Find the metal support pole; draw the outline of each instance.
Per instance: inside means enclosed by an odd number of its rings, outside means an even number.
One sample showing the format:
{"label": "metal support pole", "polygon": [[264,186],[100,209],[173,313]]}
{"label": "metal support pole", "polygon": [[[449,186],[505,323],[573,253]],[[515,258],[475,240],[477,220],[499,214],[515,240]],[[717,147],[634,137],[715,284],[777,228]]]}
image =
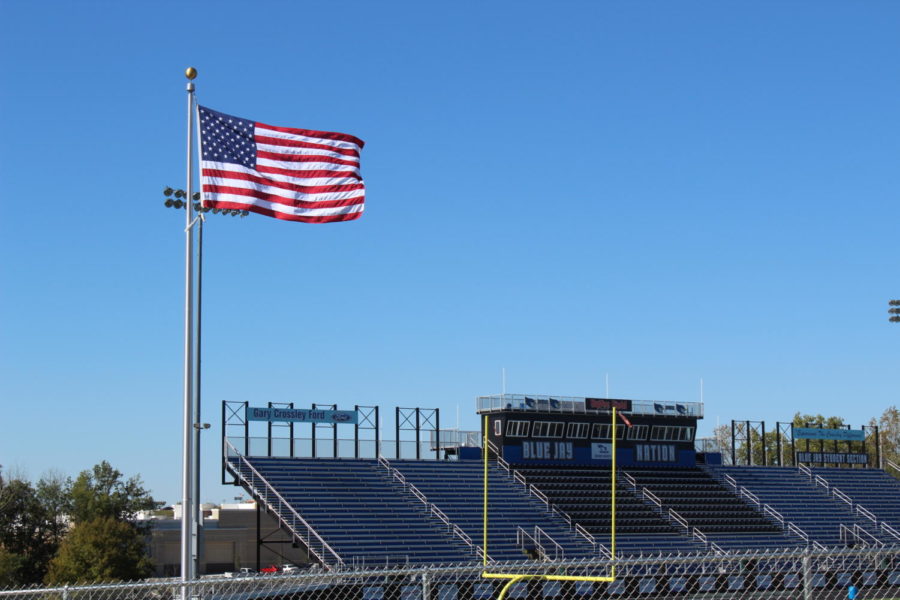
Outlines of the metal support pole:
{"label": "metal support pole", "polygon": [[761,433],[762,450],[762,465],[765,466],[767,465],[767,446],[765,434],[766,433],[765,428],[765,424],[764,420],[761,424],[761,428],[762,434]]}
{"label": "metal support pole", "polygon": [[[202,217],[197,220],[197,259],[196,292],[196,320],[195,378],[194,417],[194,440],[193,469],[194,485],[192,495],[194,503],[194,527],[193,531],[194,575],[199,576],[201,572],[201,562],[203,539],[202,533],[203,521],[202,507],[200,497],[200,468],[202,423],[201,418],[201,350],[202,328],[202,281],[203,259],[203,221]],[[190,196],[188,200],[192,204],[193,200]]]}
{"label": "metal support pole", "polygon": [[375,458],[381,457],[380,438],[380,424],[379,407],[375,406],[375,443]]}
{"label": "metal support pole", "polygon": [[[359,458],[359,423],[357,417],[357,421],[354,425],[354,458]],[[354,409],[359,416],[359,405],[354,405]]]}
{"label": "metal support pole", "polygon": [[812,600],[812,580],[810,566],[811,561],[810,560],[809,549],[807,548],[804,553],[802,561],[804,600]]}
{"label": "metal support pole", "polygon": [[421,459],[421,445],[420,434],[421,430],[420,413],[420,409],[417,407],[415,410],[415,425],[416,459],[419,460]]}
{"label": "metal support pole", "polygon": [[749,420],[745,422],[745,432],[747,443],[747,466],[753,466],[752,451],[752,433],[750,429],[750,422]]}
{"label": "metal support pole", "polygon": [[440,432],[440,428],[439,409],[435,409],[435,426],[436,448],[436,460],[440,460],[441,447]]}
{"label": "metal support pole", "polygon": [[736,431],[735,422],[733,419],[731,422],[731,453],[732,465],[737,465],[736,454],[736,441],[735,437]]}
{"label": "metal support pole", "polygon": [[395,411],[395,420],[396,458],[398,461],[401,457],[400,442],[400,408],[396,406]]}
{"label": "metal support pole", "polygon": [[[185,253],[185,281],[184,364],[183,407],[183,448],[181,548],[181,581],[186,583],[194,578],[193,568],[194,564],[193,539],[195,534],[194,527],[194,511],[192,494],[193,482],[193,464],[192,460],[193,440],[193,292],[193,220],[194,216],[191,198],[193,191],[193,129],[194,83],[190,80],[186,86],[187,96],[187,147]],[[188,590],[186,584],[182,589],[182,600],[187,600]],[[192,80],[193,76],[188,73],[188,78]]]}

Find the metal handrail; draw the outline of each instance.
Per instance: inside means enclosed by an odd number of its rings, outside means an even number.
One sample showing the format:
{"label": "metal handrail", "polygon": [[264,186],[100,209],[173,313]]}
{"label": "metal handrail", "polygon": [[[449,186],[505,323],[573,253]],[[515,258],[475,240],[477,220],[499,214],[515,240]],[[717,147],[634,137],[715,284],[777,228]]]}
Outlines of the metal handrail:
{"label": "metal handrail", "polygon": [[844,502],[849,506],[852,512],[853,506],[853,502],[851,498],[847,495],[839,490],[838,488],[834,487],[832,490],[832,495],[836,497],[840,500]]}
{"label": "metal handrail", "polygon": [[609,560],[613,560],[613,556],[609,548],[601,542],[598,546],[599,557]]}
{"label": "metal handrail", "polygon": [[430,504],[426,496],[414,485],[410,483],[407,483],[407,489],[418,499],[424,504],[427,508]]}
{"label": "metal handrail", "polygon": [[452,524],[446,514],[433,503],[429,505],[430,513],[437,517],[440,520],[448,526],[448,529],[452,529]]}
{"label": "metal handrail", "polygon": [[580,535],[586,539],[592,546],[596,550],[597,544],[595,537],[587,530],[581,525],[576,523],[574,527],[576,533]]}
{"label": "metal handrail", "polygon": [[885,522],[881,522],[880,527],[880,531],[888,534],[899,540],[900,540],[900,532]]}
{"label": "metal handrail", "polygon": [[669,517],[674,520],[678,523],[683,527],[690,531],[690,526],[686,519],[685,519],[673,509],[669,508],[667,513]]}
{"label": "metal handrail", "polygon": [[760,507],[761,503],[758,497],[752,492],[745,487],[740,487],[740,498],[746,497],[758,507]]}
{"label": "metal handrail", "polygon": [[784,517],[778,511],[766,503],[763,507],[763,513],[768,515],[772,517],[776,520],[781,524],[782,528],[786,528]]}
{"label": "metal handrail", "polygon": [[517,470],[513,472],[513,479],[527,488],[528,484],[525,477],[521,473],[521,472]]}
{"label": "metal handrail", "polygon": [[724,479],[726,483],[730,485],[736,490],[738,490],[738,484],[735,478],[730,475],[726,473],[725,475],[724,473]]}
{"label": "metal handrail", "polygon": [[828,548],[822,544],[814,540],[810,542],[812,546],[816,550],[828,552]]}
{"label": "metal handrail", "polygon": [[554,503],[550,507],[552,513],[557,515],[561,517],[569,525],[570,529],[573,525],[572,518],[567,514],[561,510]]}
{"label": "metal handrail", "polygon": [[505,470],[506,470],[507,474],[512,475],[512,471],[510,465],[500,454],[500,450],[492,440],[488,440],[488,449],[494,452],[497,463]]}
{"label": "metal handrail", "polygon": [[877,526],[878,522],[877,517],[870,511],[865,508],[861,505],[856,505],[856,511],[858,515],[860,514],[871,521]]}
{"label": "metal handrail", "polygon": [[830,488],[831,487],[827,480],[823,477],[819,475],[815,475],[815,485],[817,486],[821,485],[822,486],[826,489],[826,493]]}
{"label": "metal handrail", "polygon": [[714,542],[710,542],[709,546],[715,553],[720,555],[724,555],[728,554],[728,551],[723,548],[716,543]]}
{"label": "metal handrail", "polygon": [[[225,439],[225,443],[251,472],[262,482],[266,495],[262,499],[285,526],[304,542],[308,550],[317,557],[327,569],[331,569],[331,565],[316,550],[311,542],[313,536],[321,545],[323,553],[326,549],[336,560],[339,566],[344,565],[344,561],[328,543],[299,514],[250,463],[247,458],[240,454],[231,443]],[[306,528],[308,536],[304,538],[295,528],[294,523],[290,523],[281,513],[280,506],[273,505],[268,498],[268,493],[272,493],[289,513]],[[255,489],[256,485],[246,477],[240,468],[233,469],[238,477],[246,482],[248,486]]]}
{"label": "metal handrail", "polygon": [[802,474],[806,475],[811,479],[813,478],[813,474],[810,468],[804,465],[800,464],[799,466],[798,464],[798,469]]}
{"label": "metal handrail", "polygon": [[563,546],[560,544],[551,536],[539,526],[535,525],[534,527],[535,537],[539,546],[546,556],[546,552],[543,548],[543,544],[541,543],[542,537],[546,538],[552,543],[555,550],[555,555],[553,560],[564,560],[565,555]]}
{"label": "metal handrail", "polygon": [[704,545],[708,545],[708,539],[706,535],[695,527],[692,532],[692,537],[701,541]]}
{"label": "metal handrail", "polygon": [[809,545],[809,535],[793,523],[792,522],[788,524],[788,531],[796,535],[802,539]]}
{"label": "metal handrail", "polygon": [[885,543],[880,540],[872,534],[857,524],[854,524],[853,529],[854,533],[860,538],[867,537],[876,548],[881,548],[885,546]]}
{"label": "metal handrail", "polygon": [[383,466],[389,471],[393,468],[389,462],[383,455],[379,454],[377,458],[378,463]]}
{"label": "metal handrail", "polygon": [[627,482],[632,488],[633,490],[637,490],[638,485],[635,478],[627,472],[622,471],[620,473]]}
{"label": "metal handrail", "polygon": [[646,488],[642,488],[641,493],[642,497],[646,498],[653,502],[657,507],[662,508],[662,504],[660,499],[654,494]]}
{"label": "metal handrail", "polygon": [[892,461],[887,459],[884,459],[884,463],[889,467],[893,469],[897,472],[900,473],[900,466]]}
{"label": "metal handrail", "polygon": [[546,494],[539,490],[533,485],[529,485],[529,492],[540,500],[546,505],[548,510],[550,509],[550,504],[549,499]]}

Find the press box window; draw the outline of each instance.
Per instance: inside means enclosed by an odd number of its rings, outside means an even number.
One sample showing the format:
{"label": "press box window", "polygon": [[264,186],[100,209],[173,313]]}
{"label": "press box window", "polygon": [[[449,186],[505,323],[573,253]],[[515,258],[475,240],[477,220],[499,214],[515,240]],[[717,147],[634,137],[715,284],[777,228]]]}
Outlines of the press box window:
{"label": "press box window", "polygon": [[647,439],[648,431],[648,425],[635,425],[628,429],[628,439],[642,441]]}
{"label": "press box window", "polygon": [[654,426],[651,431],[651,441],[678,441],[689,442],[693,440],[694,428],[681,426]]}
{"label": "press box window", "polygon": [[528,435],[530,423],[529,421],[508,421],[506,429],[506,437],[527,437]]}
{"label": "press box window", "polygon": [[570,439],[586,439],[588,434],[589,428],[589,423],[569,423],[566,437]]}
{"label": "press box window", "polygon": [[498,420],[494,422],[494,435],[498,437],[501,436],[502,432],[502,421]]}
{"label": "press box window", "polygon": [[558,438],[562,437],[563,429],[563,423],[559,422],[534,421],[532,432],[532,437],[537,437]]}
{"label": "press box window", "polygon": [[[592,439],[605,440],[611,439],[611,432],[612,428],[611,424],[606,424],[594,423],[592,430]],[[624,435],[626,427],[623,425],[621,426],[617,426],[616,439],[620,440],[624,439]]]}

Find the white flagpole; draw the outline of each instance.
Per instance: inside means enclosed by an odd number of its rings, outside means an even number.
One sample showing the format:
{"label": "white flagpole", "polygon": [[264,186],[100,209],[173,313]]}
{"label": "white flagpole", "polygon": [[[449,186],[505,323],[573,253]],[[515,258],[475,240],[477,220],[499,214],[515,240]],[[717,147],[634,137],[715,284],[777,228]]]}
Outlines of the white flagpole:
{"label": "white flagpole", "polygon": [[[193,81],[197,73],[194,68],[190,68],[184,73],[189,80],[186,87],[187,95],[187,146],[185,254],[185,314],[183,426],[183,456],[181,544],[181,580],[184,584],[194,579],[194,554],[192,548],[194,529],[194,514],[192,490],[194,484],[192,456],[193,444],[193,288],[193,227],[194,223],[193,202],[193,124],[194,86]],[[191,594],[186,584],[182,589],[182,599],[187,600]]]}

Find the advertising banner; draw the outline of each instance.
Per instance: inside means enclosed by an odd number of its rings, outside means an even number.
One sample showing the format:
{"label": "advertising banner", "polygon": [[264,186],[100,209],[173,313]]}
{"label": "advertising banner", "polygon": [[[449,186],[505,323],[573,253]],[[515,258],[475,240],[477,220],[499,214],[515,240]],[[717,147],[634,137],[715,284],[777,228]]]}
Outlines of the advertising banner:
{"label": "advertising banner", "polygon": [[850,441],[865,441],[865,432],[862,430],[842,429],[808,428],[803,428],[793,427],[793,439],[825,440]]}
{"label": "advertising banner", "polygon": [[612,460],[612,443],[591,443],[591,458],[594,460]]}
{"label": "advertising banner", "polygon": [[326,410],[274,408],[258,407],[247,407],[247,421],[268,421],[291,422],[326,423],[357,424],[357,411]]}
{"label": "advertising banner", "polygon": [[863,453],[846,453],[824,452],[796,452],[795,457],[796,462],[801,463],[826,464],[868,464],[868,455]]}

